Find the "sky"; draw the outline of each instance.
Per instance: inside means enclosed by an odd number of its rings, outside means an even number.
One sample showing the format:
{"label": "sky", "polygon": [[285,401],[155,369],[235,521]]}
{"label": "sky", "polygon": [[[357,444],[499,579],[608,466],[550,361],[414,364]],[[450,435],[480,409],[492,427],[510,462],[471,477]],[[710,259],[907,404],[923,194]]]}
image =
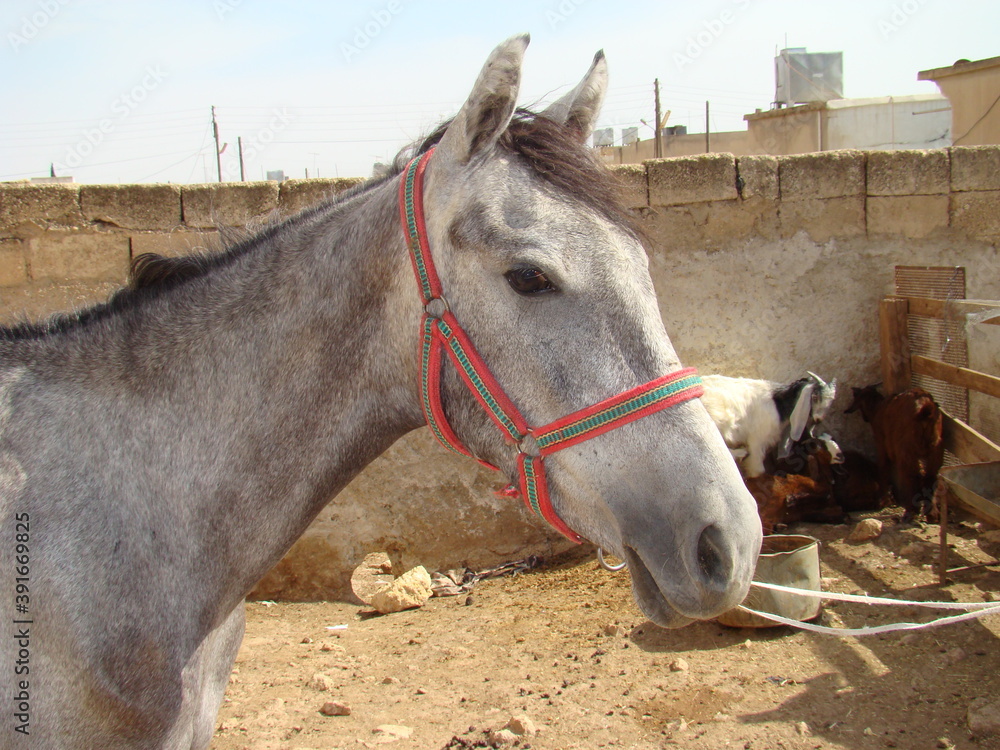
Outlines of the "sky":
{"label": "sky", "polygon": [[246,179],[263,179],[267,171],[282,170],[288,177],[363,177],[460,108],[490,50],[513,33],[531,33],[521,85],[521,104],[543,106],[577,84],[599,48],[608,56],[610,86],[598,127],[612,127],[618,140],[624,127],[638,127],[642,138],[651,137],[654,120],[653,80],[659,78],[662,112],[670,112],[666,125],[686,125],[689,132],[705,132],[705,101],[709,101],[711,130],[745,130],[744,114],[769,107],[774,98],[774,56],[783,47],[805,47],[811,52],[843,52],[844,97],[895,96],[938,92],[934,82],[916,80],[918,71],[1000,55],[1000,4],[993,0],[842,0],[836,3],[799,0],[717,0],[713,2],[565,0],[482,2],[454,0],[283,0],[1,0],[0,11],[0,181],[47,176],[51,165],[77,182],[205,182],[219,179],[211,119],[213,106],[223,149],[220,159],[224,180],[239,180],[238,139],[242,139]]}

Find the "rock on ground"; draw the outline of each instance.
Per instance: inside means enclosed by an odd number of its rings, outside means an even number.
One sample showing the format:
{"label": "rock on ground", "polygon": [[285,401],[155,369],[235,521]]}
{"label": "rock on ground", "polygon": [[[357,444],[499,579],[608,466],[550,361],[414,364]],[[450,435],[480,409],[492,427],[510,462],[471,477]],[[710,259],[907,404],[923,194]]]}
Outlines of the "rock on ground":
{"label": "rock on ground", "polygon": [[850,533],[848,537],[848,541],[867,541],[879,538],[883,530],[883,524],[879,519],[869,518],[859,522]]}
{"label": "rock on ground", "polygon": [[538,732],[537,728],[533,721],[525,715],[521,714],[512,716],[502,729],[508,730],[514,734],[520,736],[532,737]]}
{"label": "rock on ground", "polygon": [[320,691],[327,691],[332,690],[335,685],[334,680],[328,675],[321,673],[315,673],[307,684],[312,689]]}
{"label": "rock on ground", "polygon": [[373,733],[384,737],[396,739],[408,739],[413,733],[413,728],[407,726],[388,724],[384,724],[376,727],[373,731]]}
{"label": "rock on ground", "polygon": [[432,587],[431,577],[423,566],[418,566],[405,573],[388,585],[375,593],[371,598],[371,606],[381,613],[386,614],[423,606],[431,597],[433,592]]}
{"label": "rock on ground", "polygon": [[318,711],[325,716],[347,716],[351,714],[352,710],[347,704],[337,701],[332,701],[322,704],[324,705]]}
{"label": "rock on ground", "polygon": [[1000,701],[980,698],[969,705],[967,720],[970,731],[975,735],[994,734],[1000,733]]}

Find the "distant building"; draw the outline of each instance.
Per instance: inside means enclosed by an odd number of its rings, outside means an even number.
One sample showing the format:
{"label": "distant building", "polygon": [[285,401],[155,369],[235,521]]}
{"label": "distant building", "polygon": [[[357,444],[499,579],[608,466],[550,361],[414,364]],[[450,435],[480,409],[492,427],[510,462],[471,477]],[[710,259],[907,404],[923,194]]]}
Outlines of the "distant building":
{"label": "distant building", "polygon": [[976,61],[960,60],[948,67],[927,70],[918,72],[918,80],[933,80],[950,102],[952,117],[951,128],[954,146],[1000,144],[1000,56]]}
{"label": "distant building", "polygon": [[790,154],[851,148],[874,150],[943,148],[950,145],[951,114],[947,98],[936,94],[854,99],[839,99],[753,113],[743,116],[748,123],[748,153]]}
{"label": "distant building", "polygon": [[[906,96],[856,99],[840,99],[758,111],[743,116],[748,126],[746,131],[711,132],[710,151],[732,153],[736,155],[764,154],[783,155],[852,148],[874,150],[943,148],[951,145],[952,117],[948,99],[938,93]],[[600,153],[606,163],[638,163],[654,157],[654,140],[650,139],[619,147],[601,148]],[[690,155],[706,152],[706,134],[665,134],[661,136],[663,157]]]}
{"label": "distant building", "polygon": [[[952,124],[952,107],[947,96],[932,94],[851,99],[843,99],[842,53],[809,53],[802,49],[784,49],[775,59],[776,96],[771,108],[744,115],[747,130],[693,134],[667,130],[662,132],[660,153],[665,157],[691,155],[708,151],[745,155],[758,154],[783,155],[852,148],[874,150],[943,148],[952,145],[952,132],[960,127]],[[620,146],[600,148],[601,157],[608,163],[637,163],[654,157],[654,138]],[[992,92],[1000,91],[1000,58],[993,58],[993,65]],[[999,107],[996,114],[1000,126]]]}
{"label": "distant building", "polygon": [[54,184],[73,183],[75,179],[71,176],[62,177],[54,176],[48,177],[40,177],[30,178],[30,182],[33,184]]}
{"label": "distant building", "polygon": [[593,138],[593,146],[598,147],[611,146],[614,142],[614,129],[612,128],[595,129],[592,136]]}

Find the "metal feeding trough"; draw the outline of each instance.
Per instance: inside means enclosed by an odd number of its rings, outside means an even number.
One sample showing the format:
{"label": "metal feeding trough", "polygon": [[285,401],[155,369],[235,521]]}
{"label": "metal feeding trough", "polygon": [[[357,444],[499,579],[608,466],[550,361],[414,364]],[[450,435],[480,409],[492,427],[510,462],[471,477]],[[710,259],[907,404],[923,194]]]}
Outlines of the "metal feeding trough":
{"label": "metal feeding trough", "polygon": [[[814,537],[803,535],[770,535],[764,537],[753,580],[807,590],[820,591],[819,541]],[[800,621],[808,621],[818,616],[821,608],[820,598],[753,587],[741,605],[724,613],[716,618],[721,624],[732,627],[776,627],[780,624],[751,613],[748,608]]]}
{"label": "metal feeding trough", "polygon": [[939,477],[947,484],[948,488],[964,508],[988,522],[1000,527],[1000,461],[986,462],[945,467],[940,470]]}
{"label": "metal feeding trough", "polygon": [[940,519],[939,565],[938,563],[939,579],[942,584],[946,583],[949,570],[947,563],[947,536],[949,501],[953,502],[985,521],[996,526],[1000,526],[1000,460],[952,466],[941,468],[938,475],[939,480],[936,497]]}

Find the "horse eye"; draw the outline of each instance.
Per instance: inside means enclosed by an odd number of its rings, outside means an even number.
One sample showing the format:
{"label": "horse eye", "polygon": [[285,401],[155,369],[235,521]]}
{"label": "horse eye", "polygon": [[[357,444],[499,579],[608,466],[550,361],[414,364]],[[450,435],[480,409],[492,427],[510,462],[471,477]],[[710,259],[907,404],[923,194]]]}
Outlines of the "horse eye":
{"label": "horse eye", "polygon": [[509,270],[505,275],[510,287],[520,294],[529,295],[554,291],[557,289],[540,269],[529,267],[522,267]]}

